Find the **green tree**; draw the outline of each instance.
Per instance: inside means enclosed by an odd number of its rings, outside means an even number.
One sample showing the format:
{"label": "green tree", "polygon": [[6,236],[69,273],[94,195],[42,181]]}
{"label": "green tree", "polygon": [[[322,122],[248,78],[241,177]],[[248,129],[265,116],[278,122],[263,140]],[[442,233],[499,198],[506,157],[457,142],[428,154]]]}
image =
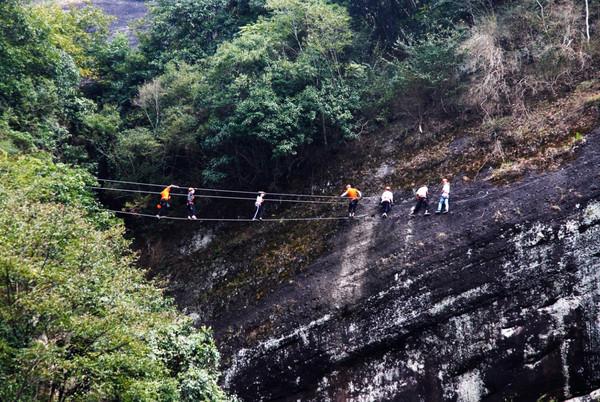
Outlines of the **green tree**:
{"label": "green tree", "polygon": [[78,89],[82,76],[92,78],[97,72],[96,52],[106,40],[108,19],[97,10],[89,7],[64,11],[57,7],[42,5],[31,6],[17,0],[8,0],[0,3],[0,91],[0,140],[5,151],[40,149],[52,150],[57,156],[74,161],[83,159],[82,150],[72,138],[73,130],[78,115],[89,108]]}
{"label": "green tree", "polygon": [[145,117],[154,138],[146,137],[148,146],[138,148],[145,151],[154,147],[151,143],[158,140],[164,153],[164,165],[160,166],[163,177],[184,171],[190,177],[203,176],[206,182],[220,181],[227,178],[236,178],[239,184],[265,184],[287,178],[305,163],[311,160],[318,149],[326,150],[354,137],[354,126],[360,106],[364,69],[350,60],[346,51],[352,42],[349,16],[344,8],[321,0],[270,0],[265,4],[269,14],[252,24],[242,27],[237,37],[221,44],[214,54],[202,60],[198,65],[170,64],[163,75],[141,87],[136,102]]}
{"label": "green tree", "polygon": [[141,50],[155,71],[162,71],[168,62],[174,60],[194,63],[213,53],[221,42],[231,39],[239,27],[254,20],[258,14],[262,13],[264,0],[184,0],[175,2],[168,0],[153,0],[149,6],[150,11],[147,20],[148,30],[140,32]]}
{"label": "green tree", "polygon": [[425,117],[432,115],[450,115],[455,112],[458,106],[462,88],[460,68],[462,61],[462,55],[459,49],[461,43],[462,33],[455,31],[445,31],[437,33],[425,35],[421,40],[407,43],[399,42],[398,45],[406,56],[401,60],[395,60],[390,66],[392,72],[389,96],[385,101],[395,103],[397,109],[413,124],[420,125]]}
{"label": "green tree", "polygon": [[84,186],[94,183],[88,173],[52,163],[46,155],[40,158],[22,157],[0,161],[0,190],[4,195],[0,201],[0,229],[3,234],[0,253],[0,400],[103,400],[172,401],[197,399],[216,401],[228,399],[217,385],[219,355],[208,329],[195,330],[188,319],[180,315],[155,284],[144,279],[144,272],[135,267],[135,256],[123,236],[124,227],[101,210]]}
{"label": "green tree", "polygon": [[411,41],[415,39],[420,40],[422,36],[451,28],[464,23],[472,24],[476,17],[483,13],[493,11],[495,4],[502,2],[491,0],[338,0],[337,2],[345,5],[353,18],[355,29],[368,37],[368,41],[365,45],[369,51],[379,47],[389,51],[393,49],[397,41]]}

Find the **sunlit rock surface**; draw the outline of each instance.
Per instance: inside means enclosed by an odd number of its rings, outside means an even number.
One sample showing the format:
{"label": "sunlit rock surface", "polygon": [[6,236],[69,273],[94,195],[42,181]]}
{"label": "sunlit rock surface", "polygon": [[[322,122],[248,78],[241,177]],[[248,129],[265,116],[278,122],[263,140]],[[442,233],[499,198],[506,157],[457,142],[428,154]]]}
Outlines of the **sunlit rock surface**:
{"label": "sunlit rock surface", "polygon": [[[137,39],[133,31],[135,23],[147,14],[147,8],[143,0],[90,0],[91,4],[101,9],[107,14],[115,18],[113,23],[110,28],[112,34],[123,33],[129,38],[131,43],[137,43]],[[58,4],[64,7],[69,7],[73,6],[78,7],[87,3],[83,0],[38,0],[38,2],[46,2]]]}

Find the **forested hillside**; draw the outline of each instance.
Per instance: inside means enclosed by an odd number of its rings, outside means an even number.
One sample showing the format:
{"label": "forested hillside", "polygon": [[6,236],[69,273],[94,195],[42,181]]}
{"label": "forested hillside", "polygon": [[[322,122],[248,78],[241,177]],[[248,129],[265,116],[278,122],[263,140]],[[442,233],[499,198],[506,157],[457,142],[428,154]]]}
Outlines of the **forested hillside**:
{"label": "forested hillside", "polygon": [[[50,150],[64,162],[77,163],[103,175],[147,182],[192,181],[199,184],[216,184],[250,188],[281,188],[303,174],[360,137],[379,135],[384,142],[390,130],[403,134],[403,144],[417,147],[460,129],[484,123],[502,126],[509,116],[518,116],[549,100],[557,99],[593,75],[598,48],[592,37],[597,10],[593,7],[586,18],[585,4],[567,1],[530,2],[446,1],[399,2],[253,1],[169,1],[148,2],[149,14],[139,25],[139,47],[132,48],[122,35],[108,40],[109,19],[90,6],[64,12],[56,6],[19,4],[9,0],[3,7],[23,7],[17,20],[5,10],[2,76],[2,116],[4,147],[10,153],[40,149]],[[510,147],[510,140],[499,137],[501,147]]]}
{"label": "forested hillside", "polygon": [[[365,344],[355,342],[355,359],[330,352],[346,342],[330,334],[363,325],[377,316],[385,323],[387,310],[372,300],[400,277],[412,292],[451,293],[460,288],[427,288],[444,280],[434,275],[429,283],[412,270],[421,247],[453,244],[462,251],[479,250],[476,234],[512,236],[539,217],[547,227],[569,227],[566,220],[585,219],[571,211],[596,197],[594,191],[553,176],[564,169],[571,178],[586,170],[600,117],[599,5],[587,0],[355,0],[146,0],[147,14],[124,32],[111,32],[113,19],[92,3],[14,0],[0,2],[0,185],[2,189],[0,271],[0,400],[231,400],[218,384],[245,400],[268,399],[404,400],[406,390],[353,388],[358,379],[375,369],[356,368],[384,354],[388,372],[397,360],[415,359],[399,352],[398,342],[417,342],[412,328],[406,341],[396,326],[378,327],[385,336],[377,337],[364,328]],[[104,183],[97,178],[250,192],[249,200],[209,198],[210,192],[198,192],[200,219],[251,218],[254,192],[338,196],[349,181],[366,194],[355,222],[339,219],[345,204],[267,202],[266,218],[335,218],[340,220],[262,222],[256,224],[161,221],[139,217],[121,221],[107,209],[155,215],[158,198],[146,186],[127,186],[131,192],[93,190]],[[392,376],[421,398],[464,400],[542,397],[564,399],[600,388],[593,374],[569,387],[569,379],[596,366],[592,363],[579,370],[576,356],[560,350],[567,383],[566,388],[531,374],[532,393],[490,380],[495,373],[479,367],[483,384],[474,399],[457,384],[445,386],[490,356],[472,356],[456,365],[437,361],[416,376]],[[485,200],[469,208],[483,207],[481,220],[451,214],[442,236],[429,227],[401,228],[377,224],[378,195],[389,184],[399,200],[410,200],[417,186],[436,182],[446,176],[464,197]],[[560,200],[545,187],[534,190],[550,209],[536,210],[518,191],[520,181],[535,183],[546,175],[560,188]],[[561,284],[549,290],[537,283],[545,307],[579,286],[557,274]],[[492,210],[494,201],[514,187],[517,199],[536,212]],[[269,349],[299,335],[294,328],[320,328],[322,323],[332,327],[289,349]],[[458,257],[446,266],[432,257],[431,265],[461,281],[470,263]],[[510,268],[512,248],[501,246],[498,256],[481,251],[482,266],[493,260]],[[475,321],[487,329],[496,314],[512,321],[509,308],[483,312]],[[444,305],[424,321],[429,329],[456,312]],[[577,257],[582,251],[565,240],[548,261],[559,265],[556,253]],[[174,201],[171,216],[184,217],[184,202]],[[597,224],[587,214],[580,234],[595,247],[583,232]],[[392,247],[375,232],[388,230],[396,243]],[[509,362],[501,369],[518,372],[525,362]],[[361,270],[374,266],[385,267],[371,278]],[[587,286],[574,297],[597,299]],[[518,293],[514,299],[529,307],[536,303]],[[496,307],[504,304],[493,294],[483,298]],[[593,256],[573,264],[597,266]],[[435,305],[408,300],[417,310]],[[228,378],[220,376],[220,348]],[[576,324],[592,328],[587,314]],[[586,286],[596,278],[585,271]],[[364,306],[370,319],[355,312]],[[308,344],[317,351],[313,356],[303,348]],[[436,382],[431,395],[424,384]],[[584,334],[568,339],[586,342]],[[299,364],[314,359],[314,368]],[[418,345],[408,354],[427,350]]]}
{"label": "forested hillside", "polygon": [[104,104],[85,95],[86,83],[108,89],[108,81],[102,81],[103,71],[115,71],[106,64],[108,60],[128,53],[128,43],[123,37],[108,42],[107,18],[91,7],[65,12],[56,7],[8,1],[0,3],[0,133],[2,152],[0,167],[1,208],[0,278],[0,401],[48,400],[189,400],[226,400],[227,396],[218,386],[220,356],[209,328],[193,328],[191,320],[178,312],[171,300],[164,297],[161,283],[149,281],[139,267],[122,223],[104,211],[88,187],[97,183],[91,173],[96,173],[100,163],[96,145],[109,140],[121,123],[117,105]]}

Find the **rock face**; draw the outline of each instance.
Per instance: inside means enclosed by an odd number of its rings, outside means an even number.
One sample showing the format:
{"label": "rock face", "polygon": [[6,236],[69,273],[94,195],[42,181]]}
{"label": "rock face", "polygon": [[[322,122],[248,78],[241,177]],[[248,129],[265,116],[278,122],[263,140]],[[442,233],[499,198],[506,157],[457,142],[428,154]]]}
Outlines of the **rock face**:
{"label": "rock face", "polygon": [[[574,160],[561,170],[529,176],[509,186],[496,186],[480,181],[454,185],[449,215],[407,218],[412,200],[399,203],[388,220],[373,217],[346,223],[332,243],[331,250],[290,283],[283,286],[252,306],[238,306],[238,311],[212,318],[227,361],[225,386],[246,401],[270,400],[295,401],[448,401],[532,401],[543,396],[560,400],[587,395],[579,400],[590,400],[600,386],[600,189],[598,171],[600,164],[600,132],[593,132],[574,154]],[[245,335],[269,322],[269,328],[250,341]],[[225,337],[225,328],[235,327],[239,336]]]}
{"label": "rock face", "polygon": [[[146,243],[145,260],[155,271],[165,273],[178,304],[200,322],[213,327],[224,360],[224,386],[245,401],[523,401],[572,399],[581,402],[598,399],[600,383],[600,133],[594,131],[573,151],[573,159],[558,170],[531,174],[508,186],[494,185],[485,180],[453,181],[449,215],[407,218],[413,201],[408,193],[387,219],[372,216],[339,223],[325,240],[322,255],[306,259],[311,262],[280,280],[263,283],[249,257],[252,246],[274,237],[277,222],[232,228],[228,235],[238,237],[224,253],[218,241],[219,231],[195,226],[159,226],[152,230],[159,240]],[[271,261],[293,261],[276,255],[286,245],[274,250]],[[360,214],[371,212],[364,201]],[[315,229],[308,222],[304,230]]]}
{"label": "rock face", "polygon": [[[144,17],[147,12],[147,8],[143,0],[92,0],[90,4],[101,9],[107,14],[115,18],[110,27],[111,34],[121,33],[125,34],[130,40],[131,44],[137,44],[137,38],[132,29],[133,24],[138,20]],[[52,0],[50,1],[64,7],[80,7],[87,3],[83,0]]]}

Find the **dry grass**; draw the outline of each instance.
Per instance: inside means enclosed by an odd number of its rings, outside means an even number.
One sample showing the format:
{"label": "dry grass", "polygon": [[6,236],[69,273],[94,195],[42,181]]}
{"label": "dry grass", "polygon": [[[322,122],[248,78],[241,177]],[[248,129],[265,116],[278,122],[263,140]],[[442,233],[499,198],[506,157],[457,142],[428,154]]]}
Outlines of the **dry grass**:
{"label": "dry grass", "polygon": [[[397,173],[388,179],[396,188],[413,187],[423,182],[437,182],[441,176],[453,177],[460,173],[466,174],[468,178],[472,179],[483,175],[492,180],[505,182],[517,179],[532,170],[543,169],[555,169],[572,158],[577,147],[585,141],[585,134],[595,128],[600,118],[600,82],[589,83],[556,101],[540,105],[529,112],[490,120],[461,130],[455,130],[446,134],[443,139],[417,151],[406,151],[402,145],[398,146],[394,157],[396,161],[394,168]],[[491,167],[491,174],[487,173]]]}

